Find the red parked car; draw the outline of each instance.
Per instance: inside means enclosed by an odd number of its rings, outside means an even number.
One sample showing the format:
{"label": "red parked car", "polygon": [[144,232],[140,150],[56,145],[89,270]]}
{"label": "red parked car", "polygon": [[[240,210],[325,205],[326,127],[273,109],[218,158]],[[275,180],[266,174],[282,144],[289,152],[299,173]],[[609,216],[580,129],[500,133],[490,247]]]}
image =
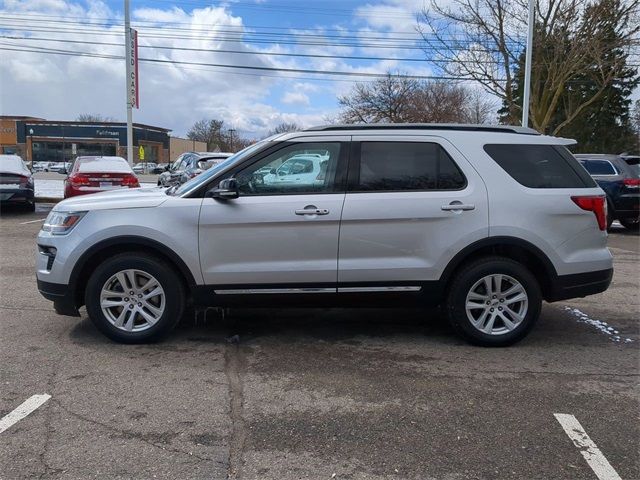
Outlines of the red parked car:
{"label": "red parked car", "polygon": [[65,198],[80,195],[107,191],[124,188],[136,188],[140,186],[138,179],[130,166],[124,158],[113,156],[81,156],[76,159],[65,182],[64,195]]}

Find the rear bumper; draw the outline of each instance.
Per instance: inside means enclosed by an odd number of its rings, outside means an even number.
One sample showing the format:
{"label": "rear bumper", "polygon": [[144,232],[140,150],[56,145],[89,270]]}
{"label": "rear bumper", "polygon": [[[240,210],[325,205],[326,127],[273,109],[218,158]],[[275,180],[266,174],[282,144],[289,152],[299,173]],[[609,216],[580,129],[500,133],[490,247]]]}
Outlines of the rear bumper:
{"label": "rear bumper", "polygon": [[0,199],[3,203],[24,202],[32,202],[34,199],[34,190],[29,188],[19,189],[4,189],[0,187]]}
{"label": "rear bumper", "polygon": [[602,292],[608,289],[612,279],[613,273],[613,268],[604,270],[568,275],[557,276],[551,286],[551,290],[545,299],[550,302],[588,296]]}
{"label": "rear bumper", "polygon": [[615,217],[619,219],[630,218],[637,218],[640,214],[640,194],[634,193],[630,194],[620,195],[614,203],[615,213]]}
{"label": "rear bumper", "polygon": [[55,312],[61,315],[74,316],[80,316],[72,290],[65,284],[60,284],[45,282],[38,279],[37,284],[38,289],[42,296],[54,303]]}

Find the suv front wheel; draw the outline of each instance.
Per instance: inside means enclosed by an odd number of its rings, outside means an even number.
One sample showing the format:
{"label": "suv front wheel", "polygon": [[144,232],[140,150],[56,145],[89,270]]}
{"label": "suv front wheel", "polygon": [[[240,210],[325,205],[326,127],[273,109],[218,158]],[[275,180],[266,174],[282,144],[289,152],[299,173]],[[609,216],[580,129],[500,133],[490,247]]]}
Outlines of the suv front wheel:
{"label": "suv front wheel", "polygon": [[520,263],[504,257],[486,257],[471,264],[457,272],[450,285],[446,306],[449,321],[455,331],[471,343],[483,346],[508,346],[524,338],[533,326],[540,314],[542,297],[538,283],[529,270]]}
{"label": "suv front wheel", "polygon": [[107,260],[98,266],[89,279],[85,294],[85,304],[90,318],[99,330],[114,341],[125,343],[140,343],[158,340],[171,330],[181,318],[184,309],[185,297],[183,284],[171,267],[161,259],[140,253],[124,253]]}

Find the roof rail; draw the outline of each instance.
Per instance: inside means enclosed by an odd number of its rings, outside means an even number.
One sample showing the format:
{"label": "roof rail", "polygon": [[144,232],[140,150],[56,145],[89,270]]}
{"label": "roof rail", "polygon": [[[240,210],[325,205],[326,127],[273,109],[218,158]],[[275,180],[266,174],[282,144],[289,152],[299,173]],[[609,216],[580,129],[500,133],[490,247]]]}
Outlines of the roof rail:
{"label": "roof rail", "polygon": [[490,132],[525,134],[530,135],[541,135],[534,129],[520,126],[498,125],[468,124],[430,123],[370,123],[364,124],[360,124],[344,124],[317,126],[306,129],[305,131],[332,131],[355,130],[438,130],[465,131]]}

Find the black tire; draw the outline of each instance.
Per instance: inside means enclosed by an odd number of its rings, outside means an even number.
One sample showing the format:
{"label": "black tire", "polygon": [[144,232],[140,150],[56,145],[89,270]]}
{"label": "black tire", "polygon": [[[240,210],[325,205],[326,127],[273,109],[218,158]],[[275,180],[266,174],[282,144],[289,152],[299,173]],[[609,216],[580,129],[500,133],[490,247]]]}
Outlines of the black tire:
{"label": "black tire", "polygon": [[640,227],[640,219],[632,219],[628,218],[626,219],[621,219],[619,220],[622,225],[627,229],[631,231],[635,232],[639,231]]}
{"label": "black tire", "polygon": [[[541,291],[537,280],[529,270],[521,264],[506,257],[492,256],[482,258],[460,269],[454,276],[449,286],[446,302],[446,310],[448,319],[455,332],[472,344],[489,347],[502,347],[512,345],[525,337],[534,325],[540,315],[542,299]],[[527,309],[521,322],[512,330],[499,334],[491,334],[482,332],[473,325],[467,315],[466,307],[467,295],[475,284],[486,276],[496,274],[506,275],[516,280],[523,287],[528,299]],[[496,320],[500,325],[501,320]],[[499,304],[494,307],[498,308]]]}
{"label": "black tire", "polygon": [[25,209],[29,212],[35,212],[35,201],[31,201],[33,202],[27,202],[25,206]]}
{"label": "black tire", "polygon": [[[182,317],[185,306],[185,289],[182,279],[175,273],[175,269],[163,260],[153,256],[141,253],[131,252],[116,255],[100,264],[90,276],[85,293],[85,303],[89,317],[98,329],[109,338],[117,342],[131,344],[152,342],[160,340],[172,330]],[[142,331],[125,331],[118,328],[109,321],[102,310],[100,300],[102,288],[111,277],[119,272],[129,269],[134,269],[147,273],[155,278],[165,292],[165,304],[164,311],[155,324]]]}

